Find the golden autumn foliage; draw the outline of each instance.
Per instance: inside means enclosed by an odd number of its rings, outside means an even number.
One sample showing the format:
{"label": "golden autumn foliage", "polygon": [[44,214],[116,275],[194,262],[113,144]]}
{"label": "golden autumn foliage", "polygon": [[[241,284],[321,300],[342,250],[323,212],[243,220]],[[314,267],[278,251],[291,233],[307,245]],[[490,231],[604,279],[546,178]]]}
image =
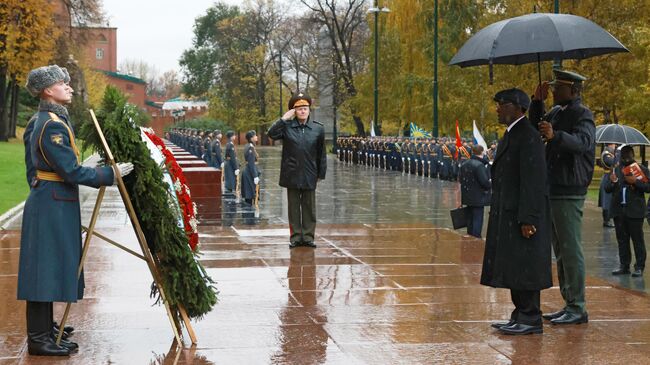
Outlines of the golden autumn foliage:
{"label": "golden autumn foliage", "polygon": [[52,7],[49,3],[41,0],[3,0],[0,6],[0,52],[0,69],[5,68],[6,75],[15,79],[20,83],[24,83],[27,73],[35,67],[47,64],[51,59],[56,39],[60,33],[55,26],[51,15]]}
{"label": "golden autumn foliage", "polygon": [[[531,13],[536,6],[537,12],[553,12],[553,1],[513,0],[439,0],[439,117],[440,135],[453,135],[456,118],[460,121],[461,129],[468,133],[475,119],[484,134],[494,136],[503,129],[497,123],[492,96],[502,88],[518,87],[532,94],[537,82],[537,65],[508,66],[498,65],[494,67],[494,83],[490,86],[487,66],[461,68],[447,65],[451,58],[471,35],[493,22]],[[593,110],[598,124],[616,121],[634,126],[650,134],[650,26],[650,0],[583,0],[579,1],[561,1],[561,12],[582,16],[593,21],[611,33],[630,50],[631,54],[615,54],[578,61],[565,60],[562,66],[588,76],[583,95],[583,102]],[[433,1],[417,0],[380,1],[380,6],[390,6],[391,13],[379,15],[379,115],[384,133],[394,135],[409,121],[431,131],[433,120],[432,89],[433,77]],[[367,126],[373,114],[373,34],[367,45],[366,57],[370,60],[369,67],[357,76],[359,94],[348,102],[358,106]],[[552,78],[552,62],[542,62],[542,76],[545,80]],[[343,131],[353,132],[353,124],[347,123],[342,126]],[[372,29],[373,17],[368,17]]]}

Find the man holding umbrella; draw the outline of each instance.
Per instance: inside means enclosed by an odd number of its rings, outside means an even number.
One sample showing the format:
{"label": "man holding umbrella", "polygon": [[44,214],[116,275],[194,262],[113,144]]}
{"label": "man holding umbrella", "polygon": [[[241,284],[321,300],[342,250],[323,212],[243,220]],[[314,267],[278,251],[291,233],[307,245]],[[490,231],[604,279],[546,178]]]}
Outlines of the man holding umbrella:
{"label": "man holding umbrella", "polygon": [[[553,324],[579,324],[588,322],[585,299],[585,268],[581,237],[581,231],[584,202],[588,187],[593,177],[595,158],[595,126],[592,112],[582,104],[581,97],[582,86],[586,78],[574,72],[554,69],[555,80],[539,85],[533,97],[529,113],[531,122],[537,127],[542,137],[546,142],[546,158],[552,219],[552,237],[553,249],[556,257],[559,283],[565,306],[562,310],[543,316]],[[549,88],[551,88],[554,106],[548,113],[544,114],[544,102],[547,97]]]}

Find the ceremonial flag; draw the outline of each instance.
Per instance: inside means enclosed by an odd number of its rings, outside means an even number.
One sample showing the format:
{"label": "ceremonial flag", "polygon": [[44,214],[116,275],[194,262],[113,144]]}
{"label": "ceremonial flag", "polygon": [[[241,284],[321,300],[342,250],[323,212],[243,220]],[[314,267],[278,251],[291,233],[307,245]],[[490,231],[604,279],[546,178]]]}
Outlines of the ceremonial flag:
{"label": "ceremonial flag", "polygon": [[370,136],[373,137],[375,137],[376,136],[374,126],[374,121],[371,120]]}
{"label": "ceremonial flag", "polygon": [[456,147],[455,158],[457,159],[458,157],[459,149],[462,145],[462,143],[459,130],[459,123],[457,119],[456,122]]}
{"label": "ceremonial flag", "polygon": [[411,122],[410,125],[410,133],[411,137],[426,138],[431,138],[431,133],[417,126],[415,123]]}
{"label": "ceremonial flag", "polygon": [[488,147],[478,128],[477,127],[475,120],[473,120],[473,134],[474,144],[482,146],[486,152],[488,149]]}

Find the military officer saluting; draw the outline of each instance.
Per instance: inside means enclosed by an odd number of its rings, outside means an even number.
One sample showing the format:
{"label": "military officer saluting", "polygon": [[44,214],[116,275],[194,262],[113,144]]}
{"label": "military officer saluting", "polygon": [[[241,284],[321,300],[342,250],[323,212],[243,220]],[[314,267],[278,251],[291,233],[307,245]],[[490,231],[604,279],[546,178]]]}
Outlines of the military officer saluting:
{"label": "military officer saluting", "polygon": [[[97,187],[114,184],[114,170],[110,167],[84,167],[80,165],[79,154],[67,110],[63,105],[71,102],[73,89],[65,83],[67,76],[59,66],[53,65],[34,69],[28,75],[26,88],[34,96],[40,97],[39,111],[29,141],[30,159],[36,173],[31,183],[32,188],[24,207],[19,264],[17,298],[26,302],[28,353],[32,355],[66,356],[79,348],[74,342],[62,341],[60,345],[55,344],[52,302],[75,302],[83,297],[84,284],[83,275],[78,280],[77,271],[81,256],[81,226],[78,185]],[[133,170],[132,163],[118,164],[120,174],[124,176]]]}

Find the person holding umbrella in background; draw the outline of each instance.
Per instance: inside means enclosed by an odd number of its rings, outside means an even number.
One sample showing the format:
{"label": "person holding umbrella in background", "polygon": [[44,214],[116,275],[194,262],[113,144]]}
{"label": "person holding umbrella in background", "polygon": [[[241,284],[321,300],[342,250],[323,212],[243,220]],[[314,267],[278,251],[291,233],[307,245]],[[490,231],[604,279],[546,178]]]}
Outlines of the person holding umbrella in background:
{"label": "person holding umbrella in background", "polygon": [[[631,255],[630,246],[630,238],[633,243],[636,261],[634,267],[633,277],[642,277],[646,259],[646,250],[643,232],[643,223],[647,208],[645,198],[645,193],[650,193],[650,183],[648,179],[650,173],[646,167],[641,164],[637,164],[634,159],[634,152],[631,146],[622,146],[620,161],[610,175],[604,190],[612,194],[612,200],[610,208],[610,215],[614,218],[619,252],[620,267],[612,272],[612,275],[623,275],[630,274]],[[641,170],[636,177],[632,172],[633,167]]]}
{"label": "person holding umbrella in background", "polygon": [[[529,113],[531,122],[539,131],[546,144],[546,158],[552,218],[552,243],[557,262],[557,267],[560,290],[566,305],[562,310],[543,316],[553,324],[578,324],[588,322],[585,297],[585,268],[581,233],[584,201],[593,176],[595,160],[595,126],[592,112],[582,104],[581,93],[585,77],[574,72],[554,69],[554,81],[539,84],[534,94]],[[553,107],[548,113],[544,113],[544,104],[550,87],[553,94]]]}

